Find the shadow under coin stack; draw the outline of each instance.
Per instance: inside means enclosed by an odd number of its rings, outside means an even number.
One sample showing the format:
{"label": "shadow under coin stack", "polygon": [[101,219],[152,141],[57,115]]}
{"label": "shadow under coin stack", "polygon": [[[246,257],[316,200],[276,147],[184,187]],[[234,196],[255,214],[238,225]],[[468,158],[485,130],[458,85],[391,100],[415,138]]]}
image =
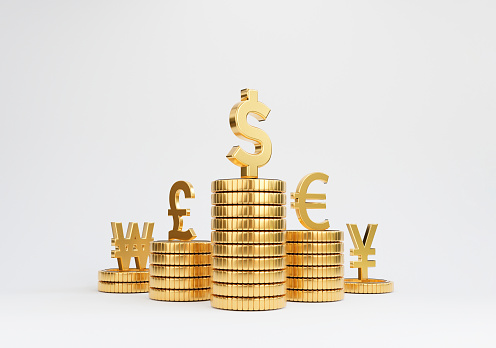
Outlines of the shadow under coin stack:
{"label": "shadow under coin stack", "polygon": [[314,230],[307,230],[303,231],[287,231],[286,235],[287,267],[287,300],[301,302],[326,302],[342,300],[344,297],[344,259],[343,232],[327,230],[320,231]]}
{"label": "shadow under coin stack", "polygon": [[150,266],[150,280],[149,297],[154,300],[171,301],[201,301],[210,299],[211,285],[212,258],[211,254],[212,246],[209,241],[175,241],[168,240],[164,241],[155,241],[151,243]]}
{"label": "shadow under coin stack", "polygon": [[285,242],[284,236],[286,225],[286,183],[280,180],[268,179],[225,179],[212,182],[212,224],[213,264],[211,305],[216,308],[234,310],[267,310],[283,308],[286,304]]}

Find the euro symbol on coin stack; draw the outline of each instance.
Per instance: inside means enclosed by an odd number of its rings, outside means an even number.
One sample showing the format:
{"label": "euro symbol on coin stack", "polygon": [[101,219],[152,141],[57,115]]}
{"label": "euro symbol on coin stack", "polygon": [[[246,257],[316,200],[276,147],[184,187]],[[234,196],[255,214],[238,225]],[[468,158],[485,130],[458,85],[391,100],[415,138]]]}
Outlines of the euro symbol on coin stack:
{"label": "euro symbol on coin stack", "polygon": [[381,279],[372,279],[368,277],[368,267],[375,267],[375,260],[368,260],[368,255],[375,255],[375,249],[371,248],[372,242],[377,229],[378,224],[368,224],[363,240],[360,235],[358,228],[356,224],[346,224],[355,248],[350,251],[351,256],[358,256],[358,261],[350,261],[350,268],[358,268],[358,279],[353,279],[349,278],[345,279],[344,286],[345,292],[350,293],[363,293],[367,294],[386,293],[391,293],[394,289],[394,285],[392,281]]}
{"label": "euro symbol on coin stack", "polygon": [[149,297],[154,300],[169,301],[201,301],[210,299],[211,287],[212,255],[211,257],[212,247],[210,241],[192,240],[197,237],[192,228],[182,232],[183,223],[182,216],[189,216],[189,209],[179,209],[179,194],[182,190],[187,198],[195,198],[193,186],[185,181],[178,181],[171,187],[169,215],[173,217],[173,228],[169,233],[169,240],[151,242],[150,267],[150,282]]}
{"label": "euro symbol on coin stack", "polygon": [[[149,271],[146,267],[149,252],[150,242],[153,241],[152,235],[153,231],[154,223],[145,223],[143,229],[143,236],[140,238],[139,228],[137,223],[129,223],[126,237],[124,239],[122,223],[111,222],[113,236],[112,241],[112,246],[115,246],[115,250],[112,250],[112,258],[117,258],[119,268],[101,270],[98,274],[98,290],[102,292],[117,293],[131,293],[148,292],[149,286]],[[135,258],[136,268],[129,268],[131,258]]]}
{"label": "euro symbol on coin stack", "polygon": [[342,300],[344,296],[344,278],[343,231],[327,230],[330,224],[327,220],[317,224],[308,217],[307,209],[325,209],[326,203],[309,202],[306,200],[325,200],[326,194],[311,194],[307,193],[310,184],[316,180],[327,183],[328,175],[321,173],[314,173],[306,175],[299,183],[296,192],[290,195],[295,201],[290,206],[295,209],[299,220],[308,230],[299,230],[287,231],[286,235],[287,267],[287,301],[310,302],[326,302]]}
{"label": "euro symbol on coin stack", "polygon": [[246,89],[241,92],[241,101],[232,108],[230,116],[231,128],[236,135],[255,144],[255,154],[249,154],[235,146],[226,157],[241,168],[241,179],[220,179],[212,182],[212,249],[213,260],[211,305],[215,308],[233,310],[267,310],[283,308],[286,304],[286,295],[285,248],[284,231],[286,227],[286,184],[283,180],[258,178],[258,169],[269,161],[272,149],[270,140],[266,133],[259,129],[248,125],[247,116],[251,113],[259,120],[265,120],[270,109],[258,101],[257,91]]}

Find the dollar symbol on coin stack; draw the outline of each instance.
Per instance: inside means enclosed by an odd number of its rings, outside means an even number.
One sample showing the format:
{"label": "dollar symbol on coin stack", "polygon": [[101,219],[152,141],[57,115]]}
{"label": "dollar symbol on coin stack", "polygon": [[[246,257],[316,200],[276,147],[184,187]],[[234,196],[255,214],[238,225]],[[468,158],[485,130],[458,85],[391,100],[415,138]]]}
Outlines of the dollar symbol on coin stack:
{"label": "dollar symbol on coin stack", "polygon": [[235,104],[231,110],[229,118],[231,129],[236,136],[244,140],[251,142],[255,145],[255,153],[251,154],[245,151],[238,146],[233,147],[226,157],[234,164],[241,167],[241,178],[258,178],[258,168],[267,164],[271,157],[272,149],[272,144],[268,135],[260,129],[252,126],[248,124],[247,118],[249,114],[253,115],[258,121],[265,121],[270,113],[270,109],[265,105],[258,101],[258,91],[247,89],[241,90],[241,102]]}
{"label": "dollar symbol on coin stack", "polygon": [[211,287],[211,269],[212,258],[211,254],[212,246],[210,241],[193,240],[197,236],[192,228],[182,232],[183,224],[182,216],[190,216],[190,209],[179,209],[179,192],[184,192],[185,198],[195,198],[193,185],[185,181],[178,181],[172,185],[169,197],[170,207],[168,215],[173,217],[173,228],[169,233],[169,240],[156,241],[151,243],[150,266],[150,280],[149,297],[154,300],[169,301],[201,301],[210,299]]}
{"label": "dollar symbol on coin stack", "polygon": [[260,121],[265,120],[270,112],[269,108],[258,101],[258,93],[254,90],[246,89],[241,91],[241,101],[232,108],[229,119],[232,131],[239,137],[255,144],[255,154],[249,154],[238,146],[233,147],[227,156],[230,161],[241,167],[241,179],[220,179],[212,182],[212,224],[213,264],[211,305],[215,308],[235,310],[265,310],[283,308],[286,304],[286,287],[284,231],[286,226],[286,184],[283,180],[258,178],[258,168],[264,165],[270,160],[272,149],[271,140],[265,132],[248,124],[247,119],[249,113]]}
{"label": "dollar symbol on coin stack", "polygon": [[343,299],[344,276],[343,231],[326,230],[330,227],[328,220],[318,223],[314,222],[308,215],[307,209],[326,209],[326,202],[313,202],[307,200],[326,200],[326,194],[312,194],[307,192],[311,183],[317,180],[327,183],[329,176],[323,173],[311,173],[301,179],[295,193],[291,193],[291,197],[295,201],[290,204],[295,210],[300,223],[309,230],[301,230],[287,231],[286,237],[287,243],[287,293],[288,301],[311,302],[320,302],[337,301]]}
{"label": "dollar symbol on coin stack", "polygon": [[[108,269],[99,271],[98,278],[99,276],[98,290],[103,292],[120,293],[126,293],[147,292],[149,287],[149,271],[146,266],[150,248],[150,242],[153,241],[152,235],[154,226],[154,223],[145,223],[143,227],[143,234],[141,238],[139,228],[137,223],[129,223],[126,237],[124,238],[122,223],[111,222],[113,236],[112,241],[112,246],[115,246],[115,250],[112,250],[111,258],[117,258],[119,268],[115,269]],[[131,258],[135,258],[136,268],[129,269]]]}

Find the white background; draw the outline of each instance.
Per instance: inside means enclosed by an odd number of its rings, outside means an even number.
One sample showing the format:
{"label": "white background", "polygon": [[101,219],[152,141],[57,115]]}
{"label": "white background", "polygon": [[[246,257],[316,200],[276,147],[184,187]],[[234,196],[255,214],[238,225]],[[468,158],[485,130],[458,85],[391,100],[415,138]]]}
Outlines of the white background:
{"label": "white background", "polygon": [[[302,2],[212,1],[0,1],[0,178],[3,274],[1,278],[0,339],[10,346],[33,344],[45,346],[158,345],[213,346],[338,346],[494,346],[495,275],[494,264],[496,189],[495,139],[496,87],[496,5],[490,1],[306,1]],[[110,257],[111,221],[155,222],[154,239],[165,239],[173,221],[167,216],[169,188],[178,179],[193,183],[197,199],[180,201],[183,207],[192,209],[184,227],[193,227],[200,239],[210,239],[210,181],[239,176],[239,169],[224,157],[234,144],[252,152],[253,146],[233,136],[228,123],[229,110],[239,100],[241,88],[258,89],[259,99],[273,110],[265,123],[250,120],[270,136],[273,146],[272,160],[259,171],[261,177],[287,180],[288,193],[294,190],[301,177],[318,170],[331,176],[328,184],[313,183],[310,192],[327,192],[327,211],[311,212],[316,221],[329,218],[332,228],[346,230],[346,223],[357,223],[362,233],[368,223],[379,223],[374,243],[377,264],[369,276],[394,280],[396,292],[386,295],[348,295],[341,303],[311,304],[288,303],[285,309],[271,312],[241,313],[212,309],[209,303],[162,303],[148,300],[147,294],[121,295],[97,293],[97,270],[117,266]],[[288,216],[288,229],[301,228],[291,209]],[[346,250],[353,246],[346,232]],[[346,269],[347,276],[356,276],[356,270]]]}

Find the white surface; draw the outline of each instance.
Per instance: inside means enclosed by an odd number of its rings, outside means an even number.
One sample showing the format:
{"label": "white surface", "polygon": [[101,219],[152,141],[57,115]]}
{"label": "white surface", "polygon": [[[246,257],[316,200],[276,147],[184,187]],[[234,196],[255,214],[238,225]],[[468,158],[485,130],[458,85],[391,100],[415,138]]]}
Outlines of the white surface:
{"label": "white surface", "polygon": [[[496,278],[492,269],[496,239],[493,229],[496,204],[496,142],[494,137],[496,106],[496,5],[489,1],[446,1],[262,2],[64,1],[1,1],[0,6],[0,153],[2,160],[0,195],[4,273],[1,280],[3,337],[24,342],[62,345],[67,339],[78,344],[115,340],[120,327],[146,329],[146,339],[159,342],[153,332],[168,333],[178,342],[207,341],[208,347],[231,343],[223,335],[236,337],[244,344],[265,336],[280,344],[305,343],[308,332],[328,347],[337,333],[343,342],[371,341],[373,346],[414,345],[495,346],[492,334]],[[191,217],[185,219],[185,227],[193,227],[201,239],[210,239],[210,181],[239,176],[239,170],[224,157],[233,145],[252,148],[232,134],[228,124],[229,109],[239,100],[239,89],[258,88],[260,100],[272,109],[267,121],[259,124],[273,142],[273,158],[260,172],[261,177],[286,179],[290,193],[305,174],[319,170],[330,175],[330,183],[311,185],[311,192],[327,192],[327,211],[312,212],[316,220],[329,219],[333,228],[345,230],[345,223],[357,223],[362,234],[367,223],[379,223],[375,242],[377,266],[369,276],[394,280],[397,292],[382,296],[351,296],[339,304],[289,304],[285,310],[268,313],[230,313],[211,309],[208,304],[174,304],[149,301],[145,295],[109,295],[96,292],[97,270],[117,265],[110,257],[111,221],[155,221],[155,239],[165,239],[172,223],[167,214],[169,188],[176,180],[188,180],[194,185],[197,199],[180,201],[183,207],[191,208]],[[207,339],[194,332],[179,336],[188,321],[195,330],[209,334]],[[293,211],[288,212],[288,229],[300,228]],[[126,330],[126,346],[140,337]],[[261,328],[266,331],[256,335],[248,328]],[[221,326],[232,330],[219,335]],[[347,235],[346,249],[353,247]],[[348,277],[357,274],[347,268]]]}

